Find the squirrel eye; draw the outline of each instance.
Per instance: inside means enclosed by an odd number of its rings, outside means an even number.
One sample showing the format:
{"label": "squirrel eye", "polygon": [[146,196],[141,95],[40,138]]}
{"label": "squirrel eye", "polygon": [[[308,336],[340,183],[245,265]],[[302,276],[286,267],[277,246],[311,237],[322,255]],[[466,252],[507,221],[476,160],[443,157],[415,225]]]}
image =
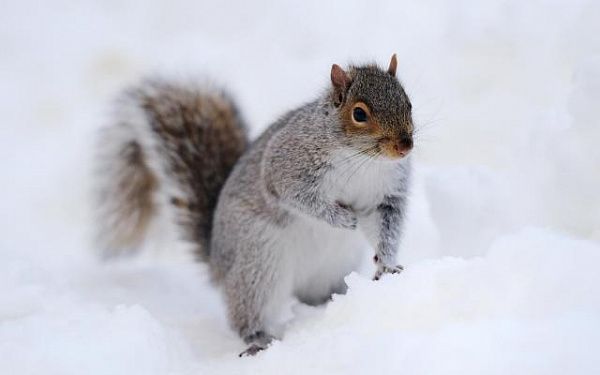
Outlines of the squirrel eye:
{"label": "squirrel eye", "polygon": [[357,122],[366,122],[367,120],[367,115],[365,111],[361,108],[360,107],[356,107],[353,111],[353,119]]}

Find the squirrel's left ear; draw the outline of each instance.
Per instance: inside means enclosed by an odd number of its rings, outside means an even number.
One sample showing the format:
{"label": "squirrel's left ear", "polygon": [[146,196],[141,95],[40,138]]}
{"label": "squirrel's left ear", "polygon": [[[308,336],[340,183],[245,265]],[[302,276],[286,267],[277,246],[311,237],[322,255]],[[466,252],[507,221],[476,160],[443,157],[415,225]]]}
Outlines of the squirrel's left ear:
{"label": "squirrel's left ear", "polygon": [[396,54],[393,54],[391,58],[391,60],[389,64],[388,71],[389,74],[394,77],[396,76],[397,63],[397,59]]}
{"label": "squirrel's left ear", "polygon": [[338,65],[337,64],[333,64],[331,70],[331,80],[336,89],[346,89],[349,83],[350,83],[350,79],[346,72]]}
{"label": "squirrel's left ear", "polygon": [[335,107],[338,107],[344,102],[347,90],[351,80],[347,73],[337,64],[333,64],[331,70],[331,79],[333,86],[333,103]]}

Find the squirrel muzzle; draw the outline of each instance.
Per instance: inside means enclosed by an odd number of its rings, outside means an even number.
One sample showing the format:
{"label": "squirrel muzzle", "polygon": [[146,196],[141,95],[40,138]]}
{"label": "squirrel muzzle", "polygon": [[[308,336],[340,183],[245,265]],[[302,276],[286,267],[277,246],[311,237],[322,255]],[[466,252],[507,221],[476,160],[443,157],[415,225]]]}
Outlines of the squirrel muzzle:
{"label": "squirrel muzzle", "polygon": [[413,141],[411,136],[407,135],[403,135],[398,137],[386,137],[382,138],[379,142],[379,146],[382,151],[382,154],[391,159],[397,159],[405,157],[409,154],[413,147]]}

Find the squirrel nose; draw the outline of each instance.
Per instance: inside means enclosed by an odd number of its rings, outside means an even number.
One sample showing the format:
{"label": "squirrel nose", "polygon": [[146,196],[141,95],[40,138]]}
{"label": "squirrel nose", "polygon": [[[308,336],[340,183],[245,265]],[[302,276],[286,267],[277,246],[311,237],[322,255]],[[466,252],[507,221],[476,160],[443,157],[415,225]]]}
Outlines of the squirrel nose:
{"label": "squirrel nose", "polygon": [[407,136],[403,136],[394,143],[394,149],[399,156],[403,157],[407,155],[413,147],[413,142],[412,138]]}

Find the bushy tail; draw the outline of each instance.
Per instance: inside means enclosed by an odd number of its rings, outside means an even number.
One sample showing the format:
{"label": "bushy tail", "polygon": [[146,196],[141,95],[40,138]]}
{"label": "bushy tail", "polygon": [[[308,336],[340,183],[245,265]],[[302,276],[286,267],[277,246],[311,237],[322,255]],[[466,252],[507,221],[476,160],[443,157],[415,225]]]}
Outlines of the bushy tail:
{"label": "bushy tail", "polygon": [[236,161],[247,147],[248,142],[244,123],[233,102],[221,91],[200,89],[167,81],[153,80],[144,83],[126,92],[117,103],[114,123],[104,129],[98,144],[96,194],[97,205],[96,236],[98,245],[106,256],[129,253],[139,248],[154,217],[162,211],[157,208],[165,207],[172,211],[183,236],[195,245],[197,254],[205,261],[208,257],[213,214],[220,191]]}
{"label": "bushy tail", "polygon": [[156,176],[151,172],[146,162],[144,152],[135,137],[131,127],[123,123],[103,129],[100,139],[101,152],[97,159],[98,164],[96,190],[97,219],[94,224],[96,227],[97,241],[105,255],[116,255],[116,253],[130,252],[138,248],[143,241],[146,230],[153,216],[155,209],[155,193],[157,186]]}

